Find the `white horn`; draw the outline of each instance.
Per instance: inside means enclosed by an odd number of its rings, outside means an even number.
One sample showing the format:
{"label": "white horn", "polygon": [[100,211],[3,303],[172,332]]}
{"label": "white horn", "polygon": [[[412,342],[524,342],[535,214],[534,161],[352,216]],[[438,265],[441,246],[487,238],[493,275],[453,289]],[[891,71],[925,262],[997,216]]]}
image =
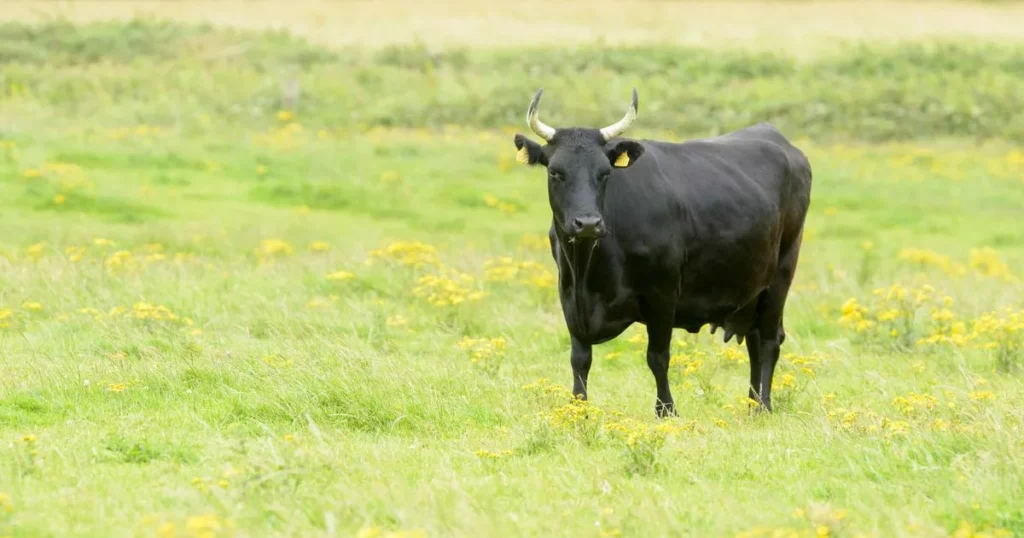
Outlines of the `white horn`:
{"label": "white horn", "polygon": [[632,99],[632,103],[623,118],[618,122],[600,130],[600,132],[606,142],[623,133],[635,120],[637,116],[638,102],[638,96],[636,88],[633,88]]}
{"label": "white horn", "polygon": [[543,92],[542,88],[537,91],[529,106],[527,116],[527,122],[529,126],[535,133],[546,141],[550,142],[555,135],[556,129],[547,125],[540,121],[539,117],[538,108],[539,101]]}

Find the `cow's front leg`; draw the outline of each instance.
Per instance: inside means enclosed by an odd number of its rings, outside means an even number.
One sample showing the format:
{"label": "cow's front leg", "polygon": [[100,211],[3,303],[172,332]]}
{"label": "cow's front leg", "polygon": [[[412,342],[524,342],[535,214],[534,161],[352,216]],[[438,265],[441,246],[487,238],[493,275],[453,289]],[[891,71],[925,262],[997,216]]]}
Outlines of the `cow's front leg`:
{"label": "cow's front leg", "polygon": [[663,418],[669,416],[676,416],[676,412],[673,399],[670,390],[668,373],[670,357],[670,347],[672,332],[672,320],[656,319],[648,322],[647,327],[648,338],[647,359],[648,365],[654,375],[657,391],[657,397],[655,408],[657,418]]}
{"label": "cow's front leg", "polygon": [[571,364],[573,372],[573,393],[575,397],[585,400],[587,399],[587,387],[588,377],[592,362],[592,346],[582,342],[575,337],[572,337],[571,344]]}

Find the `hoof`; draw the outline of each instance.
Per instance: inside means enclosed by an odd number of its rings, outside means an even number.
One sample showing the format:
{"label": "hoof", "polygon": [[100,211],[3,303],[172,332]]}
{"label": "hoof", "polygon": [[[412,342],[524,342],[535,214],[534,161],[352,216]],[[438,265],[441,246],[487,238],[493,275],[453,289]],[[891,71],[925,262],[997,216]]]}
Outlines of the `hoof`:
{"label": "hoof", "polygon": [[660,419],[665,418],[678,416],[673,402],[665,403],[658,401],[655,406],[656,417]]}
{"label": "hoof", "polygon": [[772,412],[771,406],[770,402],[766,404],[758,399],[751,398],[751,404],[749,407],[751,414],[760,414],[764,413],[771,414]]}

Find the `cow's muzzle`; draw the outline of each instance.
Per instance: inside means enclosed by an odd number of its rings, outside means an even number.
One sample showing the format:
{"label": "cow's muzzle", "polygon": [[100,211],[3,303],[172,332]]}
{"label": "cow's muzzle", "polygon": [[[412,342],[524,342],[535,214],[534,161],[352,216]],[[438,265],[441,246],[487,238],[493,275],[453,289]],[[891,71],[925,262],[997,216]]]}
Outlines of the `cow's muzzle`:
{"label": "cow's muzzle", "polygon": [[602,218],[596,215],[586,215],[576,217],[570,222],[566,233],[572,238],[579,239],[595,239],[603,237],[607,234]]}

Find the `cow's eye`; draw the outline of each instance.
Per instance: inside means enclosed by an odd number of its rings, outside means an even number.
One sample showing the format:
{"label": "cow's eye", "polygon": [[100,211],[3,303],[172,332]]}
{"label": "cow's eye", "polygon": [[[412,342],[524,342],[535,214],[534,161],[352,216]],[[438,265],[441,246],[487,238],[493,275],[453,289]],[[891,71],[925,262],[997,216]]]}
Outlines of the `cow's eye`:
{"label": "cow's eye", "polygon": [[550,171],[549,169],[549,178],[554,181],[561,181],[563,177],[561,173],[556,171]]}

